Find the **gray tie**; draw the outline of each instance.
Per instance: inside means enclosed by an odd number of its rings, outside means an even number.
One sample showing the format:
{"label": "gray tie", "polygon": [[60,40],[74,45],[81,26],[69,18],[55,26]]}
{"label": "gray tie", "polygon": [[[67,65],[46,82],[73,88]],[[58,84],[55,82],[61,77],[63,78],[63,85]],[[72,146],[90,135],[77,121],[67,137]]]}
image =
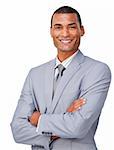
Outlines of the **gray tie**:
{"label": "gray tie", "polygon": [[60,63],[57,67],[58,69],[58,73],[56,78],[54,78],[54,83],[53,92],[53,96],[54,94],[54,93],[59,82],[63,74],[63,72],[65,69],[65,67],[61,64]]}

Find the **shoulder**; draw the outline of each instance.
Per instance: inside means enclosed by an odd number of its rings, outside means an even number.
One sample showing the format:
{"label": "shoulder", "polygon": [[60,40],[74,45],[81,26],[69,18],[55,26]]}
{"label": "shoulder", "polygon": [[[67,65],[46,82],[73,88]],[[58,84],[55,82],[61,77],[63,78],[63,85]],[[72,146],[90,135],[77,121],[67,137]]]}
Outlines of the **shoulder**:
{"label": "shoulder", "polygon": [[111,73],[110,69],[108,65],[100,61],[93,59],[89,57],[85,56],[84,63],[83,61],[82,66],[83,70],[82,68],[83,73],[82,84],[83,89],[87,89],[93,87],[93,86],[95,87],[106,84],[108,87],[111,81]]}
{"label": "shoulder", "polygon": [[38,75],[40,73],[41,74],[45,73],[46,68],[53,63],[55,59],[53,59],[49,61],[40,65],[33,68],[31,68],[29,72],[30,76]]}
{"label": "shoulder", "polygon": [[109,66],[105,63],[94,59],[87,56],[85,56],[84,66],[85,65],[87,65],[89,70],[90,67],[90,70],[93,69],[91,70],[98,69],[95,71],[100,70],[106,70],[110,72],[110,70]]}
{"label": "shoulder", "polygon": [[110,78],[111,78],[111,71],[109,67],[106,63],[93,59],[87,56],[85,56],[85,61],[84,59],[83,65],[86,69],[86,75],[90,76],[92,73],[92,76],[97,76],[98,78],[98,74],[100,77],[101,75],[106,76]]}

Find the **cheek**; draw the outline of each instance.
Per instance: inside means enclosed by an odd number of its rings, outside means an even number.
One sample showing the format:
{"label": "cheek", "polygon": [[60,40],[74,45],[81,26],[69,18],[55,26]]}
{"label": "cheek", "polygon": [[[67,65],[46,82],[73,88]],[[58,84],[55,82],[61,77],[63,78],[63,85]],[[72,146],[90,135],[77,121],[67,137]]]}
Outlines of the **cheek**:
{"label": "cheek", "polygon": [[53,39],[54,43],[58,43],[58,39],[55,37],[53,37]]}
{"label": "cheek", "polygon": [[77,30],[72,30],[74,31],[70,31],[70,35],[73,37],[80,37],[80,32]]}
{"label": "cheek", "polygon": [[58,31],[52,31],[51,34],[52,37],[55,38],[59,36],[60,34],[60,32]]}
{"label": "cheek", "polygon": [[53,42],[56,47],[58,47],[60,44],[57,38],[53,37]]}
{"label": "cheek", "polygon": [[74,34],[74,36],[73,34],[74,40],[78,41],[76,40],[80,40],[80,36],[81,38],[80,34]]}

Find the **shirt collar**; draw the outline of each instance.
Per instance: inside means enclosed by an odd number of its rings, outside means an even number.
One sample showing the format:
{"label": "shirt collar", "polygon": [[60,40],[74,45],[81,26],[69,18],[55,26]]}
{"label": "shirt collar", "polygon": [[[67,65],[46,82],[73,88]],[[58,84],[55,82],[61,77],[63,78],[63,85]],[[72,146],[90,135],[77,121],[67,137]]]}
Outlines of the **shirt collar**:
{"label": "shirt collar", "polygon": [[67,67],[71,62],[72,60],[78,52],[77,50],[76,52],[62,62],[59,61],[58,57],[56,57],[56,63],[55,68],[60,64],[62,64],[66,69]]}

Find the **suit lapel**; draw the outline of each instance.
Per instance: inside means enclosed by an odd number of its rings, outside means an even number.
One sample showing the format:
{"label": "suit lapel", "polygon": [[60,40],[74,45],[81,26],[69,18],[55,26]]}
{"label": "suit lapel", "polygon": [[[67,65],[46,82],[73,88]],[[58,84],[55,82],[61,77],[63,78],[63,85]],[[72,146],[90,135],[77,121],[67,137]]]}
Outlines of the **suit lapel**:
{"label": "suit lapel", "polygon": [[[50,113],[54,113],[53,112],[56,107],[56,105],[57,105],[64,90],[66,86],[70,80],[71,78],[72,80],[72,76],[77,73],[80,67],[80,64],[83,62],[84,58],[83,54],[79,51],[76,56],[75,56],[70,64],[66,69],[64,72],[64,74],[61,79],[58,85],[54,94],[53,100],[52,103],[50,102],[51,105],[48,112]],[[51,86],[52,88],[52,85]]]}

